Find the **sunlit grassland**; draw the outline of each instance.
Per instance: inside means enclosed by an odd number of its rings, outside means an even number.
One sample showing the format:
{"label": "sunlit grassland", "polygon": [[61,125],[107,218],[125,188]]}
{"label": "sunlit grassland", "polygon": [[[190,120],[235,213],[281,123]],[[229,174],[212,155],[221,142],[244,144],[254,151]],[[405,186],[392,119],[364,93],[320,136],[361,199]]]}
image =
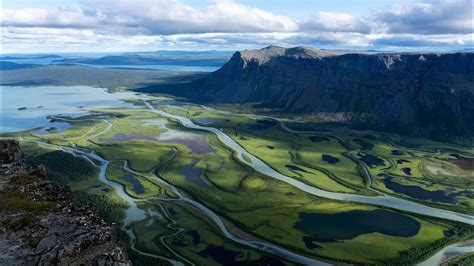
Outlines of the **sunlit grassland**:
{"label": "sunlit grassland", "polygon": [[[401,137],[396,135],[371,131],[358,131],[347,129],[325,130],[315,133],[289,133],[276,126],[265,130],[248,130],[249,125],[255,124],[257,119],[265,119],[252,114],[247,115],[204,109],[194,105],[186,110],[170,108],[169,111],[178,112],[193,119],[205,117],[221,119],[211,126],[221,128],[236,141],[249,151],[283,174],[296,178],[313,185],[330,191],[347,192],[354,189],[366,194],[372,194],[363,190],[368,178],[372,179],[372,187],[382,192],[414,200],[410,196],[388,189],[384,186],[382,172],[393,176],[393,181],[406,186],[418,186],[429,191],[446,190],[464,192],[458,198],[458,204],[441,204],[427,200],[423,201],[428,204],[450,208],[473,214],[474,206],[473,198],[464,193],[474,193],[473,186],[472,174],[446,161],[452,152],[473,156],[473,151],[459,146],[420,139]],[[359,154],[376,156],[383,161],[383,165],[370,167],[359,159]],[[332,164],[321,161],[323,153],[339,159],[338,163]],[[330,141],[324,141],[310,142],[309,136],[323,137]],[[305,172],[288,169],[287,164],[295,165]],[[335,186],[333,181],[339,181]],[[393,151],[400,151],[399,155]],[[342,184],[344,189],[339,188]]]}
{"label": "sunlit grassland", "polygon": [[[135,198],[147,198],[161,195],[165,194],[165,190],[157,181],[153,182],[151,180],[128,172],[123,169],[124,162],[113,162],[109,164],[106,174],[108,179],[113,180],[114,182],[122,184],[125,188],[125,192],[131,196]],[[140,194],[136,193],[136,192],[131,183],[123,179],[124,175],[128,175],[137,180],[144,189],[144,193]]]}
{"label": "sunlit grassland", "polygon": [[[240,229],[254,236],[311,256],[361,263],[377,263],[385,259],[403,260],[403,254],[421,250],[425,255],[442,246],[443,231],[449,229],[455,231],[459,226],[454,223],[404,213],[420,222],[420,231],[412,237],[396,237],[375,233],[363,234],[351,239],[334,242],[316,242],[323,248],[309,249],[301,239],[306,235],[293,227],[300,219],[300,213],[335,213],[356,210],[372,210],[378,207],[324,199],[305,193],[285,183],[260,174],[239,161],[233,152],[221,143],[215,135],[203,132],[208,143],[214,148],[214,152],[196,154],[186,145],[175,143],[162,143],[148,139],[135,139],[104,141],[120,134],[156,137],[167,130],[159,126],[146,124],[148,120],[165,119],[142,108],[97,110],[100,115],[107,115],[107,123],[101,119],[71,122],[71,127],[63,133],[31,136],[26,138],[37,139],[64,146],[75,146],[93,151],[111,162],[107,171],[108,178],[125,186],[126,193],[137,198],[147,198],[157,195],[169,195],[169,191],[160,183],[138,175],[133,175],[145,189],[145,193],[137,195],[130,184],[122,179],[124,162],[128,162],[130,168],[150,177],[154,173],[180,189],[187,196],[205,205]],[[425,175],[426,165],[437,162],[433,154],[428,151],[404,149],[403,155],[390,154],[394,147],[380,140],[369,140],[373,145],[372,149],[364,150],[350,139],[361,136],[354,132],[306,134],[287,133],[277,125],[265,130],[250,130],[249,126],[255,123],[257,117],[230,116],[196,107],[187,109],[167,108],[172,112],[194,117],[214,117],[229,120],[211,125],[222,130],[246,149],[282,173],[326,190],[353,193],[372,193],[366,189],[366,176],[362,170],[367,169],[374,181],[373,188],[396,195],[385,187],[378,176],[381,172],[393,175],[400,184],[414,184],[415,180],[425,183],[442,177]],[[155,200],[164,206],[179,228],[194,229],[201,235],[202,243],[193,245],[189,235],[182,233],[175,236],[187,246],[174,245],[172,236],[165,241],[182,255],[197,262],[209,262],[197,254],[208,246],[217,245],[244,252],[246,258],[254,259],[259,257],[261,253],[240,246],[222,236],[211,222],[196,210],[177,202],[165,202]],[[162,214],[131,225],[138,238],[137,247],[144,251],[172,256],[165,246],[159,241],[159,237],[172,234],[177,230],[165,227],[172,222]],[[74,190],[95,196],[106,197],[123,208],[123,204],[109,187],[101,185],[106,191],[91,187],[98,184],[97,176],[92,176],[70,183]],[[182,168],[197,160],[194,168],[201,171],[199,177],[206,186],[196,184],[183,175]],[[371,168],[357,160],[358,152],[380,157],[386,165]],[[412,176],[405,175],[395,160],[404,158],[411,161],[406,164],[412,169]],[[157,206],[143,201],[139,207],[155,212],[161,211]],[[321,160],[324,153],[340,159],[337,163],[331,164]],[[168,129],[192,132],[172,121],[168,121]],[[468,179],[457,177],[457,185],[450,188],[461,189],[462,184],[470,184]],[[443,188],[449,185],[447,180],[446,184],[420,185],[427,189]],[[309,136],[323,136],[329,141],[311,142]],[[449,172],[456,171],[453,165],[448,164],[444,170]],[[286,165],[294,165],[306,171],[291,170]],[[462,236],[456,234],[443,245]],[[436,153],[436,156],[447,157],[445,153]],[[422,258],[412,258],[412,262]],[[104,131],[111,125],[110,131]],[[116,222],[120,221],[115,214]]]}

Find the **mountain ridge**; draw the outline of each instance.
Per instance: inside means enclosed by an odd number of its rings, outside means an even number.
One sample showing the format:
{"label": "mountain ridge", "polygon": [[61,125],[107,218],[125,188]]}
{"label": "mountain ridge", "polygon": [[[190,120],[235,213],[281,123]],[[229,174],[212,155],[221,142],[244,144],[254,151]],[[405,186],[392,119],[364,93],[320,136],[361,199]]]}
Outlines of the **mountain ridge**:
{"label": "mountain ridge", "polygon": [[274,108],[291,113],[328,114],[343,113],[347,114],[344,122],[371,124],[383,128],[399,130],[408,133],[418,132],[422,135],[433,135],[437,131],[457,135],[472,135],[474,128],[474,54],[461,52],[449,53],[357,53],[338,51],[321,50],[309,47],[286,48],[274,46],[270,46],[259,50],[236,52],[229,61],[218,70],[203,78],[192,82],[172,85],[160,85],[139,89],[140,91],[166,93],[188,98],[193,101],[217,103],[242,103],[249,102],[258,103],[257,106]]}

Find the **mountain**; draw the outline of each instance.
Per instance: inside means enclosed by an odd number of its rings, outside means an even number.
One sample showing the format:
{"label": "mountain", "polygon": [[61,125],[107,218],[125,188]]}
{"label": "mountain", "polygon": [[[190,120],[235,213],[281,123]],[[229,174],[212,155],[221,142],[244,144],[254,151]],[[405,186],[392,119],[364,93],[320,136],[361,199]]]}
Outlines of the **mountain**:
{"label": "mountain", "polygon": [[16,140],[0,140],[0,265],[120,265],[127,266],[131,264],[124,246],[117,238],[117,227],[102,220],[94,209],[88,206],[82,206],[73,202],[71,190],[68,186],[48,180],[44,166],[30,166],[26,164],[24,155]]}
{"label": "mountain", "polygon": [[38,67],[40,67],[40,65],[32,64],[21,64],[10,62],[4,61],[0,61],[0,70],[2,71],[13,70],[24,69],[28,69]]}
{"label": "mountain", "polygon": [[203,78],[192,82],[172,85],[158,85],[140,89],[141,91],[167,93],[185,97],[193,101],[219,103],[236,103],[253,102],[263,107],[278,108],[284,112],[297,113],[310,113],[327,117],[344,115],[344,122],[364,124],[409,133],[418,133],[426,135],[435,135],[448,132],[457,135],[474,135],[474,53],[468,53],[357,53],[338,51],[320,50],[309,47],[286,48],[271,46],[258,50],[236,52],[229,61],[218,70]]}
{"label": "mountain", "polygon": [[0,56],[0,60],[16,60],[33,59],[62,59],[63,57],[56,55],[44,55],[40,56]]}
{"label": "mountain", "polygon": [[197,55],[181,54],[171,54],[141,55],[135,55],[137,54],[128,55],[106,56],[98,58],[89,58],[69,59],[55,60],[54,63],[67,64],[79,64],[102,65],[172,65],[195,66],[220,66],[226,63],[228,56],[217,54],[218,55],[210,54],[201,54]]}

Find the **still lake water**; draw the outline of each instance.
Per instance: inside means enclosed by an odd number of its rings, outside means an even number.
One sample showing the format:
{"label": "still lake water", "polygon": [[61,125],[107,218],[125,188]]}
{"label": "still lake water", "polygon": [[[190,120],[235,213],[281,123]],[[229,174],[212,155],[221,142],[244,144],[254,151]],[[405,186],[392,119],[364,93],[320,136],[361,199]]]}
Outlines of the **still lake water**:
{"label": "still lake water", "polygon": [[[122,99],[133,98],[137,98],[136,93],[128,92],[108,93],[106,89],[83,86],[44,86],[32,87],[10,86],[0,86],[0,132],[17,132],[39,127],[47,128],[52,127],[56,127],[59,131],[67,129],[68,124],[59,122],[51,123],[47,116],[54,115],[65,115],[75,117],[89,114],[89,110],[95,108],[119,107],[128,108],[133,108],[133,105],[120,101]],[[26,107],[25,111],[18,109]]]}

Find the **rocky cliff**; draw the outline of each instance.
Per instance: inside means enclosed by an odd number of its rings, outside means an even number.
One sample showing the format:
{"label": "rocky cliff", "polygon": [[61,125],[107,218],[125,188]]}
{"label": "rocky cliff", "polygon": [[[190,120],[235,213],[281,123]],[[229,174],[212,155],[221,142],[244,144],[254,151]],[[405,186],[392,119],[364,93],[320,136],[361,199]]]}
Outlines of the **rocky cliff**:
{"label": "rocky cliff", "polygon": [[262,106],[278,108],[286,112],[315,114],[329,119],[336,118],[345,122],[361,122],[387,128],[393,128],[410,132],[449,132],[457,134],[473,134],[474,125],[474,53],[353,53],[319,50],[307,47],[286,48],[271,46],[260,50],[236,52],[228,62],[219,70],[202,79],[184,84],[158,86],[142,89],[149,92],[163,92],[187,97],[193,100],[204,102],[228,102],[232,103],[255,102]]}
{"label": "rocky cliff", "polygon": [[47,175],[43,166],[30,166],[26,165],[24,156],[17,141],[12,140],[1,140],[0,145],[0,265],[131,265],[124,247],[117,238],[117,226],[105,223],[92,208],[85,206],[78,206],[72,202],[70,187],[47,180]]}

